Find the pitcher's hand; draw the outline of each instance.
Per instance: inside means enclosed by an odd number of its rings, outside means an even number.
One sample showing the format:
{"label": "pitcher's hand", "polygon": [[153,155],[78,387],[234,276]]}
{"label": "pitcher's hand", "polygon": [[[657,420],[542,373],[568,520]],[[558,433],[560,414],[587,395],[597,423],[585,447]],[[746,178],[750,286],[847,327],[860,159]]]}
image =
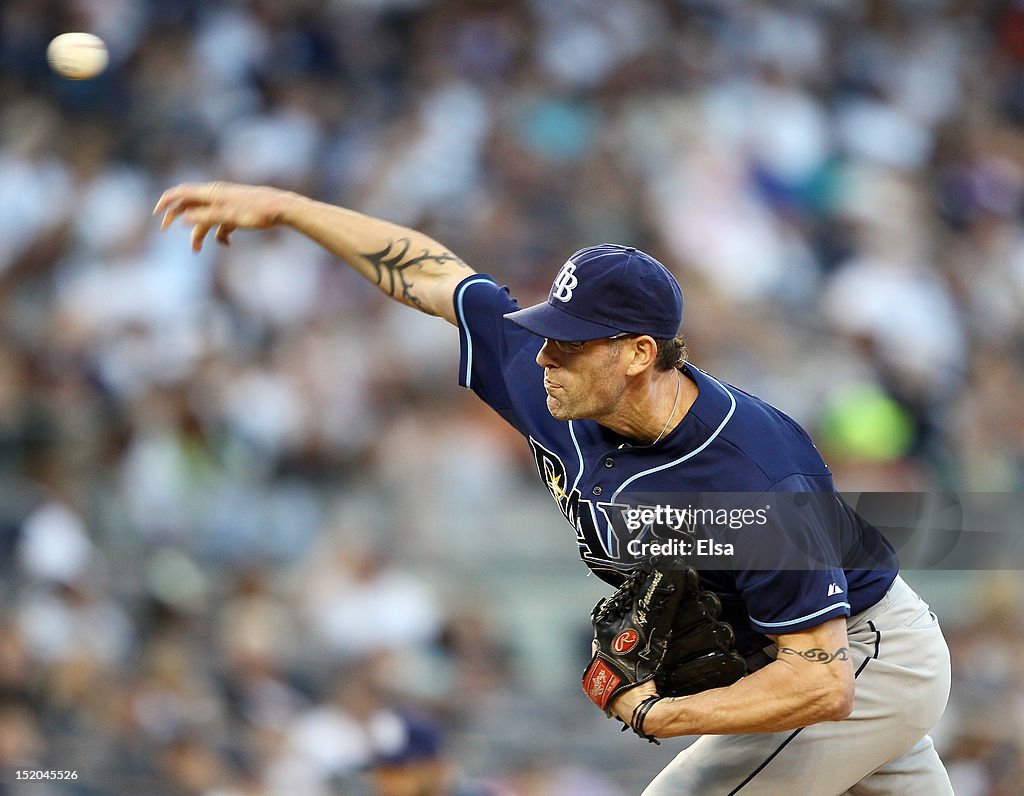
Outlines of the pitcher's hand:
{"label": "pitcher's hand", "polygon": [[194,251],[200,251],[208,232],[217,226],[215,237],[221,244],[228,245],[231,233],[237,228],[264,229],[280,224],[287,204],[298,196],[290,192],[270,187],[242,185],[220,182],[182,184],[164,191],[154,209],[154,215],[164,212],[160,229],[166,229],[180,216],[185,223],[192,225],[191,246]]}

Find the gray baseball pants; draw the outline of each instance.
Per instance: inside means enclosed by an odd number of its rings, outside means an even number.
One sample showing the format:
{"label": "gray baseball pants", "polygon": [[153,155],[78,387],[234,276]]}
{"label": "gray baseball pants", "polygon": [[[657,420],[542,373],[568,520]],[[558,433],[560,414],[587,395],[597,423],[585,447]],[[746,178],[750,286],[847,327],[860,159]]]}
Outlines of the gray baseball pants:
{"label": "gray baseball pants", "polygon": [[927,733],[941,715],[947,702],[950,686],[950,656],[935,615],[899,576],[887,594],[876,605],[848,619],[849,646],[857,675],[854,707],[850,717],[840,722],[823,722],[796,730],[775,733],[726,736],[703,736],[677,756],[644,791],[642,796],[767,796],[799,793],[811,796],[953,796],[950,781]]}

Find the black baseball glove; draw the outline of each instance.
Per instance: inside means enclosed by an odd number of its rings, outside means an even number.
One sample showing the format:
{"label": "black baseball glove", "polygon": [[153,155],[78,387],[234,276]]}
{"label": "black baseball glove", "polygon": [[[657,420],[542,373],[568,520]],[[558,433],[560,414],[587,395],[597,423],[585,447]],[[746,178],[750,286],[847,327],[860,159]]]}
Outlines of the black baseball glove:
{"label": "black baseball glove", "polygon": [[691,566],[670,569],[636,569],[611,597],[600,600],[590,614],[595,630],[595,652],[583,675],[583,688],[589,698],[610,716],[609,703],[621,692],[653,678],[660,696],[682,696],[733,683],[746,673],[746,662],[734,649],[734,634],[731,626],[718,620],[722,605],[715,594],[701,589],[697,571]]}

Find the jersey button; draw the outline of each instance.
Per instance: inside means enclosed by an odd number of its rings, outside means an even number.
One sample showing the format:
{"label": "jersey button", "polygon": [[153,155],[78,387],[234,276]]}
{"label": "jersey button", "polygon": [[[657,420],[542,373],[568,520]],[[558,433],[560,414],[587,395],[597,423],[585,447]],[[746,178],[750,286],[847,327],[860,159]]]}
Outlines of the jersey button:
{"label": "jersey button", "polygon": [[603,490],[601,486],[599,485],[593,487],[592,493],[597,496],[601,495]]}
{"label": "jersey button", "polygon": [[606,468],[610,468],[614,467],[615,461],[614,463],[614,459],[609,457],[604,460],[604,465]]}

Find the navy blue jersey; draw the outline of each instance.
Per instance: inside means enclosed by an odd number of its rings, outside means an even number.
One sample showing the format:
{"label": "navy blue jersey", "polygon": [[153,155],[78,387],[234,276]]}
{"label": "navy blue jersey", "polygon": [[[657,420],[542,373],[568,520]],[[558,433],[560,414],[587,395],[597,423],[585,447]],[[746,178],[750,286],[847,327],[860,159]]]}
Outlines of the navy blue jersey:
{"label": "navy blue jersey", "polygon": [[[654,445],[636,446],[592,420],[558,421],[547,411],[542,368],[534,361],[543,341],[502,316],[517,309],[516,302],[488,276],[476,274],[459,284],[454,298],[461,339],[460,383],[473,391],[527,438],[543,483],[575,531],[581,558],[593,572],[614,586],[622,582],[622,572],[635,564],[634,546],[653,528],[637,507],[675,507],[681,517],[697,495],[742,496],[745,521],[731,534],[728,522],[716,540],[736,543],[726,557],[712,557],[715,567],[698,566],[704,586],[717,593],[723,602],[723,618],[736,628],[739,650],[746,655],[767,643],[763,635],[800,631],[868,608],[883,596],[898,573],[896,554],[876,529],[862,521],[836,492],[830,473],[805,431],[792,419],[764,402],[688,364],[683,372],[697,384],[699,396],[677,427]],[[816,497],[798,511],[791,510],[794,498]]]}

